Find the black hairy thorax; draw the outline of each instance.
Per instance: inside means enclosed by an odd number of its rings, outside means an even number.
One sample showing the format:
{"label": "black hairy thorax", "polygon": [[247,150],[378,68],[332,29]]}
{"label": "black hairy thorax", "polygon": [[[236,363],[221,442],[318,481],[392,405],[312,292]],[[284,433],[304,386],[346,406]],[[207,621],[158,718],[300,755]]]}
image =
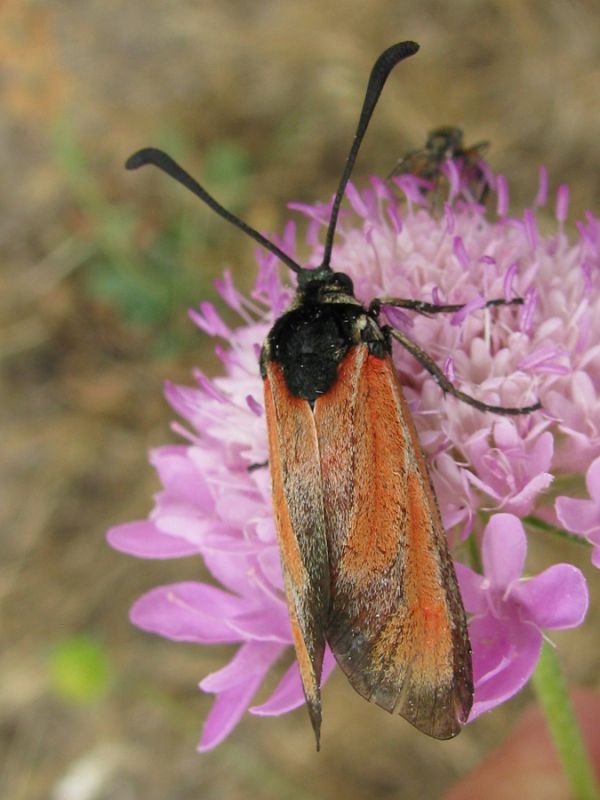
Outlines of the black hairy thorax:
{"label": "black hairy thorax", "polygon": [[378,325],[375,314],[366,310],[354,297],[351,280],[344,273],[330,273],[324,279],[320,277],[299,287],[289,310],[278,319],[268,335],[261,353],[261,372],[265,378],[265,366],[267,362],[275,362],[281,366],[287,387],[292,394],[313,404],[318,397],[326,393],[336,381],[339,366],[351,347],[362,343],[367,344],[371,353],[379,357],[390,351],[390,342],[386,330]]}

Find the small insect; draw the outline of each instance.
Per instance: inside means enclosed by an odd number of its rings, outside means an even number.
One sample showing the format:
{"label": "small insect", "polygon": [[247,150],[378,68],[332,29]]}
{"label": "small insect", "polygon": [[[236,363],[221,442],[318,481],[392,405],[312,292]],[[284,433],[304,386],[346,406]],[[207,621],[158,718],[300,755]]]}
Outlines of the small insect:
{"label": "small insect", "polygon": [[388,178],[404,174],[412,174],[430,183],[433,191],[437,191],[443,178],[443,165],[449,160],[458,161],[463,180],[470,189],[477,201],[484,202],[490,187],[481,163],[484,154],[489,146],[488,142],[483,141],[469,147],[464,147],[463,132],[460,128],[451,126],[442,126],[430,131],[424,147],[409,152],[398,161]]}
{"label": "small insect", "polygon": [[[372,67],[358,126],[332,206],[321,266],[315,269],[304,268],[267,239],[223,207],[202,186],[162,151],[147,147],[131,156],[126,165],[130,170],[151,163],[184,185],[216,212],[277,256],[297,277],[297,289],[290,307],[275,323],[261,349],[260,369],[263,380],[274,513],[293,639],[310,718],[319,749],[321,718],[320,682],[326,643],[357,693],[388,711],[399,713],[425,734],[442,739],[456,735],[468,718],[473,694],[471,655],[466,619],[429,471],[392,359],[392,339],[396,340],[428,370],[443,390],[481,410],[513,415],[527,414],[540,408],[540,403],[512,409],[487,405],[457,390],[431,358],[401,331],[378,323],[380,308],[385,304],[429,314],[457,311],[461,305],[438,305],[398,298],[380,298],[366,308],[355,298],[351,278],[332,268],[330,262],[340,204],[371,117],[389,73],[397,63],[417,52],[419,46],[409,40],[386,49]],[[504,305],[506,300],[491,300],[487,306]]]}

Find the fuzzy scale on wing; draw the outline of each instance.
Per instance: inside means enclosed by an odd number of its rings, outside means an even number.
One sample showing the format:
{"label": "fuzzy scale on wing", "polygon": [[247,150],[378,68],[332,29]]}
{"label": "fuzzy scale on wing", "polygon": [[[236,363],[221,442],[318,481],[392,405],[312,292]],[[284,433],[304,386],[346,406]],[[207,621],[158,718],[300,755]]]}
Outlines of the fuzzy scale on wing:
{"label": "fuzzy scale on wing", "polygon": [[367,344],[352,347],[339,367],[338,378],[331,390],[314,404],[319,445],[331,579],[331,607],[326,637],[343,671],[360,694],[391,712],[396,711],[424,732],[441,739],[458,733],[470,710],[472,694],[471,659],[464,612],[426,463],[389,354],[382,358],[370,354]]}
{"label": "fuzzy scale on wing", "polygon": [[320,682],[325,642],[325,631],[329,600],[329,576],[318,447],[313,414],[308,403],[292,395],[287,386],[280,366],[270,361],[264,383],[266,416],[268,424],[269,454],[273,491],[273,505],[294,644],[312,724],[318,741],[321,718]]}

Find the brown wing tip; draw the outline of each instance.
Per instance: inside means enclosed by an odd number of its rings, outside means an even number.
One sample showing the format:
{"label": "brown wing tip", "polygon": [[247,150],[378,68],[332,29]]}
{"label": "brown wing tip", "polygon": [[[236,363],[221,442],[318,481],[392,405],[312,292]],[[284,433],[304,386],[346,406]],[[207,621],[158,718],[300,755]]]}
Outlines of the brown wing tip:
{"label": "brown wing tip", "polygon": [[354,688],[367,699],[392,714],[398,714],[422,733],[438,740],[452,739],[460,733],[469,715],[472,702],[472,686],[464,685],[460,682],[440,683],[433,685],[413,680],[412,670],[409,665],[398,690],[398,682],[373,684],[368,692],[361,691],[354,683]]}
{"label": "brown wing tip", "polygon": [[314,732],[316,745],[316,751],[320,752],[320,736],[322,717],[320,698],[310,699],[307,698],[307,707],[312,727]]}
{"label": "brown wing tip", "polygon": [[470,699],[466,706],[461,697],[456,694],[455,686],[449,687],[439,686],[431,692],[431,688],[423,693],[423,688],[413,685],[408,688],[394,710],[420,731],[425,734],[439,740],[446,740],[454,738],[461,732],[469,713],[471,703]]}

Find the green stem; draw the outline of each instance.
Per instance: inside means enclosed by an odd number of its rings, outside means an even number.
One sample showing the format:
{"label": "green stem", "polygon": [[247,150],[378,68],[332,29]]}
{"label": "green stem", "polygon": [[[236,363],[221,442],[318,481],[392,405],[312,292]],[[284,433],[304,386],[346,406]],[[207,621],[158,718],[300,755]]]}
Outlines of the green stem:
{"label": "green stem", "polygon": [[588,547],[590,547],[590,543],[584,538],[575,534],[570,533],[563,529],[554,526],[534,516],[530,515],[523,518],[523,523],[541,531],[547,532],[569,541]]}
{"label": "green stem", "polygon": [[481,574],[484,572],[481,555],[478,543],[474,534],[471,534],[467,541],[471,563],[471,567],[477,572]]}
{"label": "green stem", "polygon": [[569,697],[554,648],[544,641],[538,665],[533,677],[533,685],[547,721],[554,744],[557,750],[570,786],[572,800],[599,800],[600,796],[594,774]]}

